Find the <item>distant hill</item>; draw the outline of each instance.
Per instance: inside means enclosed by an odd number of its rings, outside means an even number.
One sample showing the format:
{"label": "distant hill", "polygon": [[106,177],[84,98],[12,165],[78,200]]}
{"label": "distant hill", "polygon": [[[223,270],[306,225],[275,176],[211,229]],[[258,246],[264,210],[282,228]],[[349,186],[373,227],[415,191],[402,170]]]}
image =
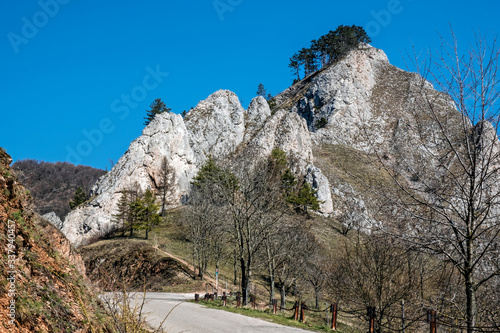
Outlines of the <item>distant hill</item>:
{"label": "distant hill", "polygon": [[54,163],[46,162],[30,159],[26,159],[15,162],[12,167],[22,184],[30,191],[36,208],[36,212],[42,215],[53,211],[62,219],[70,210],[69,203],[72,199],[77,188],[81,186],[85,193],[88,194],[92,186],[107,171],[103,170],[81,165],[76,166],[67,162],[58,162]]}

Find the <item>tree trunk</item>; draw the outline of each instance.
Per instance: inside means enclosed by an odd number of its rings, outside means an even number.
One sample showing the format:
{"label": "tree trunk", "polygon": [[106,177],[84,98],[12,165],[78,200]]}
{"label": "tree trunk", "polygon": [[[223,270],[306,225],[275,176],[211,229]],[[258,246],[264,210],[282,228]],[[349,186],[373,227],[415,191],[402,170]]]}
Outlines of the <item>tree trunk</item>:
{"label": "tree trunk", "polygon": [[319,309],[319,300],[320,292],[318,288],[314,288],[315,294],[315,303],[316,309]]}
{"label": "tree trunk", "polygon": [[275,297],[275,262],[274,258],[271,257],[270,248],[270,247],[268,243],[266,243],[267,247],[268,265],[268,270],[270,282],[269,288],[270,286],[270,299],[269,304],[272,305],[272,303]]}
{"label": "tree trunk", "polygon": [[199,272],[198,274],[202,282],[204,279],[203,268],[202,255],[200,252],[201,252],[202,251],[198,252],[198,266]]}
{"label": "tree trunk", "polygon": [[237,286],[237,262],[236,253],[234,256],[233,266],[234,274],[233,285]]}
{"label": "tree trunk", "polygon": [[274,276],[273,276],[269,278],[271,278],[270,285],[270,300],[269,304],[271,305],[275,297],[275,285]]}
{"label": "tree trunk", "polygon": [[148,237],[148,228],[146,228],[145,231],[145,238],[147,241]]}
{"label": "tree trunk", "polygon": [[248,299],[248,288],[249,282],[248,280],[246,264],[244,258],[240,258],[241,277],[241,281],[242,301],[243,305],[247,305]]}
{"label": "tree trunk", "polygon": [[[166,189],[163,190],[162,199],[162,217],[166,216],[165,215],[165,211],[166,199]],[[165,184],[164,186],[166,187]]]}
{"label": "tree trunk", "polygon": [[475,328],[476,322],[475,324],[476,318],[476,295],[475,288],[473,283],[471,273],[467,273],[465,279],[466,277],[466,299],[467,307],[466,311],[467,315],[467,333],[473,333]]}
{"label": "tree trunk", "polygon": [[284,312],[285,312],[286,304],[286,290],[285,285],[283,282],[281,293],[281,311]]}
{"label": "tree trunk", "polygon": [[194,247],[193,249],[193,279],[196,279],[196,259]]}

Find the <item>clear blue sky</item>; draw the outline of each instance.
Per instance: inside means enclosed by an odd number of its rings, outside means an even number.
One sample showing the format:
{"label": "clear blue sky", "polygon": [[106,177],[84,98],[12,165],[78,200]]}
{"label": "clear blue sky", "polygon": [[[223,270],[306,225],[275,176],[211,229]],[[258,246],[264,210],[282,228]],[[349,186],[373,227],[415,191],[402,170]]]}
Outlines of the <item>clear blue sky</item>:
{"label": "clear blue sky", "polygon": [[342,24],[363,26],[372,37],[372,45],[385,51],[393,64],[404,68],[402,54],[410,49],[413,43],[418,51],[438,46],[437,32],[448,34],[450,23],[464,47],[473,40],[473,29],[492,34],[500,32],[500,0],[465,1],[461,0],[376,0],[354,1],[314,0],[307,1],[219,0],[188,1],[184,0],[110,0],[106,1],[42,0],[38,1],[2,1],[0,15],[0,104],[1,120],[0,143],[15,160],[29,158],[47,161],[68,161],[109,169],[109,160],[117,161],[132,141],[142,133],[144,112],[155,98],[162,98],[176,114],[189,109],[218,89],[229,89],[237,94],[245,107],[256,94],[258,84],[262,82],[273,96],[290,85],[293,78],[287,66],[289,57],[300,48],[309,46],[309,42]]}

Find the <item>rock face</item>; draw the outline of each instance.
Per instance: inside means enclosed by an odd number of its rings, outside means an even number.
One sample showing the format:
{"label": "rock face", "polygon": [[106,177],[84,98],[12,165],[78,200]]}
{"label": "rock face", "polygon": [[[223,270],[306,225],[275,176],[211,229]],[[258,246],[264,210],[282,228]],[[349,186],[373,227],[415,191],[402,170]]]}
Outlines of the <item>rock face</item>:
{"label": "rock face", "polygon": [[[0,267],[0,279],[7,282],[0,284],[0,332],[15,332],[26,333],[38,331],[49,332],[86,332],[90,326],[99,332],[109,330],[107,323],[112,321],[107,316],[101,304],[83,281],[85,269],[83,260],[60,231],[33,213],[30,193],[20,184],[9,165],[13,159],[0,147],[0,221],[0,246],[4,252],[3,263]],[[16,312],[13,319],[9,305],[15,305]],[[6,259],[14,259],[14,266]],[[46,305],[42,312],[40,309],[40,304]],[[65,306],[64,311],[60,306]]]}
{"label": "rock face", "polygon": [[180,205],[189,192],[190,182],[209,155],[222,159],[231,154],[244,156],[252,151],[262,157],[268,156],[274,148],[280,148],[296,160],[296,172],[305,174],[313,159],[311,138],[305,120],[297,114],[281,110],[272,115],[267,102],[263,97],[253,99],[247,111],[243,109],[236,95],[230,91],[220,90],[211,95],[190,111],[184,120],[181,116],[171,113],[160,114],[145,128],[141,136],[132,142],[128,150],[120,159],[110,172],[103,176],[92,188],[92,200],[67,214],[61,229],[71,242],[78,246],[86,243],[93,238],[99,237],[115,229],[112,215],[116,213],[117,206],[122,190],[133,188],[157,190],[160,183],[161,160],[165,157],[174,174],[167,202],[171,207]]}
{"label": "rock face", "polygon": [[323,175],[323,174],[319,168],[312,165],[309,165],[307,170],[306,181],[313,187],[311,188],[317,191],[317,197],[320,202],[320,212],[328,215],[332,214],[334,210],[330,184],[327,177]]}
{"label": "rock face", "polygon": [[[352,155],[373,153],[374,146],[387,153],[388,159],[407,148],[408,143],[416,139],[415,134],[408,130],[415,123],[426,129],[425,117],[418,119],[419,98],[415,91],[422,88],[435,97],[438,112],[448,113],[455,107],[449,98],[433,90],[431,85],[414,74],[408,73],[390,65],[383,51],[367,46],[351,52],[342,60],[315,73],[273,98],[276,106],[272,111],[264,97],[255,97],[245,111],[235,94],[226,90],[217,91],[201,102],[182,119],[179,115],[169,113],[159,115],[144,129],[143,134],[130,145],[129,149],[112,170],[98,181],[92,190],[93,200],[70,213],[63,223],[62,230],[73,244],[80,245],[90,238],[103,235],[115,228],[112,220],[122,188],[158,189],[160,164],[164,156],[175,173],[171,184],[173,189],[167,198],[170,206],[180,205],[189,193],[190,182],[209,155],[219,159],[249,156],[261,158],[269,155],[275,147],[284,150],[294,161],[293,171],[312,185],[322,203],[320,213],[351,221],[366,228],[374,221],[365,202],[371,201],[357,184],[341,185],[349,180],[345,175],[355,173],[359,178],[368,172],[374,177],[383,181],[379,171],[351,163]],[[415,153],[415,159],[408,159],[405,166],[411,174],[412,165],[421,163]],[[349,217],[342,212],[350,206],[356,208]],[[344,196],[339,195],[347,188],[351,190]]]}
{"label": "rock face", "polygon": [[52,212],[42,215],[42,218],[46,220],[52,224],[56,229],[60,230],[62,227],[63,223],[61,219],[57,216],[55,212]]}
{"label": "rock face", "polygon": [[103,176],[94,186],[91,193],[94,199],[69,213],[66,217],[61,230],[73,244],[80,245],[90,238],[101,236],[114,229],[111,215],[116,213],[116,206],[120,196],[120,191],[129,189],[133,187],[143,190],[154,189],[159,182],[159,172],[163,157],[167,157],[167,161],[174,171],[172,186],[173,190],[170,194],[168,201],[171,205],[178,205],[184,196],[188,193],[190,182],[197,170],[195,155],[189,143],[189,134],[181,116],[171,113],[159,114],[144,130],[139,138],[132,142],[128,150],[119,160],[110,172]]}
{"label": "rock face", "polygon": [[243,139],[245,128],[245,111],[241,105],[237,97],[233,92],[221,90],[209,96],[206,100],[199,102],[195,109],[188,113],[186,117],[186,126],[189,130],[189,144],[194,152],[198,165],[202,165],[209,155],[222,158],[233,152]]}

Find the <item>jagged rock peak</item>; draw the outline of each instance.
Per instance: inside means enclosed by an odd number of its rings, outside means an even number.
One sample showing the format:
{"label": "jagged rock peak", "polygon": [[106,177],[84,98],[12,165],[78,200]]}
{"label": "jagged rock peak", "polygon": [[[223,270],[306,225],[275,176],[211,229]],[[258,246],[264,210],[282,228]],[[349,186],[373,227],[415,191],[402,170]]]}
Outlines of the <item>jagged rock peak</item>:
{"label": "jagged rock peak", "polygon": [[210,154],[222,158],[233,152],[236,148],[243,140],[245,128],[245,112],[237,96],[233,92],[226,90],[220,90],[210,95],[207,99],[199,102],[197,106],[189,112],[185,119],[186,127],[189,132],[189,142],[195,154],[198,164],[202,164]]}
{"label": "jagged rock peak", "polygon": [[275,147],[283,150],[296,161],[294,171],[298,174],[305,175],[313,159],[311,137],[304,119],[297,114],[280,110],[271,115],[271,111],[266,100],[260,97],[253,99],[248,111],[244,110],[235,94],[226,90],[219,90],[200,103],[187,114],[184,121],[180,115],[165,113],[157,115],[143,131],[142,135],[132,142],[128,150],[108,174],[104,175],[93,187],[92,192],[94,196],[91,201],[69,213],[66,217],[61,229],[72,243],[78,246],[95,237],[103,236],[117,227],[111,216],[116,213],[121,191],[133,188],[157,190],[160,179],[162,158],[166,157],[174,172],[168,203],[170,207],[180,205],[189,194],[190,182],[210,154],[218,159],[243,157],[250,153],[257,158],[267,157]]}
{"label": "jagged rock peak", "polygon": [[120,192],[125,189],[138,188],[143,191],[149,188],[155,190],[160,182],[160,173],[163,157],[167,157],[167,162],[173,170],[173,176],[171,180],[172,189],[167,199],[170,206],[178,206],[182,199],[189,191],[190,181],[197,171],[196,159],[189,143],[188,132],[181,116],[173,113],[164,113],[156,116],[154,120],[144,129],[142,135],[131,143],[128,150],[119,160],[110,172],[99,179],[92,189],[93,200],[70,212],[66,217],[61,230],[72,243],[78,246],[85,243],[89,239],[103,235],[115,228],[111,216],[116,213],[117,204],[120,198]]}
{"label": "jagged rock peak", "polygon": [[297,113],[306,119],[310,131],[317,131],[319,121],[332,123],[332,116],[339,112],[348,113],[367,108],[366,101],[371,94],[372,90],[376,83],[376,76],[378,68],[389,64],[386,54],[380,50],[367,45],[365,47],[351,51],[346,57],[303,79],[275,97],[277,106]]}
{"label": "jagged rock peak", "polygon": [[256,96],[258,97],[253,98],[247,110],[248,122],[249,123],[256,127],[262,125],[271,114],[271,110],[267,101],[264,97],[260,96]]}

